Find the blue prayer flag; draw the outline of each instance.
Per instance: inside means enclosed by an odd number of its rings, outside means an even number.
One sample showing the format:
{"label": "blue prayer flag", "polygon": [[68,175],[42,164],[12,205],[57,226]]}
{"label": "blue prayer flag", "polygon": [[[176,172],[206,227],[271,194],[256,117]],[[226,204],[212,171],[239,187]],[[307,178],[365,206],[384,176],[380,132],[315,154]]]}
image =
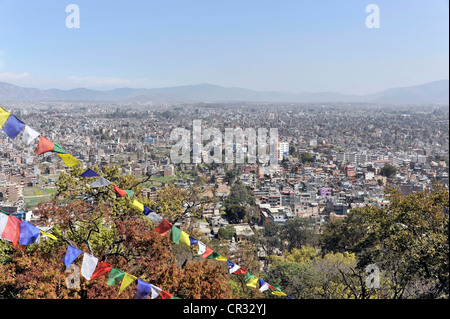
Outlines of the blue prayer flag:
{"label": "blue prayer flag", "polygon": [[85,172],[79,175],[79,176],[86,177],[93,177],[100,176],[99,174],[92,170],[93,169],[88,168]]}
{"label": "blue prayer flag", "polygon": [[195,238],[189,235],[190,243],[192,245],[196,244],[197,242],[198,244],[198,240]]}
{"label": "blue prayer flag", "polygon": [[66,267],[70,266],[75,259],[82,253],[82,251],[70,245],[69,245],[65,256],[63,259],[64,263],[66,266]]}
{"label": "blue prayer flag", "polygon": [[143,214],[146,215],[147,215],[151,212],[153,212],[153,211],[144,205],[144,209]]}
{"label": "blue prayer flag", "polygon": [[38,237],[40,233],[39,229],[33,225],[25,221],[21,221],[20,227],[19,244],[22,245],[29,245],[35,242]]}
{"label": "blue prayer flag", "polygon": [[22,121],[18,119],[13,115],[11,114],[6,122],[2,128],[5,133],[12,139],[13,139],[24,129],[25,125]]}
{"label": "blue prayer flag", "polygon": [[136,292],[133,298],[136,299],[147,299],[151,291],[151,284],[144,281],[138,278],[138,280],[137,278],[138,284]]}

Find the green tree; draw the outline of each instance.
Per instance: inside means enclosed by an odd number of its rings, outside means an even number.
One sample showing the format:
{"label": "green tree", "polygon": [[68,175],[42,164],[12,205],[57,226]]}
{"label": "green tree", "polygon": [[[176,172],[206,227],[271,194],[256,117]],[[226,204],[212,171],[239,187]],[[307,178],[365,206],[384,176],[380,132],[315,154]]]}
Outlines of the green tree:
{"label": "green tree", "polygon": [[386,177],[389,178],[395,175],[397,171],[396,167],[393,166],[389,164],[385,164],[381,169],[380,173],[381,175]]}

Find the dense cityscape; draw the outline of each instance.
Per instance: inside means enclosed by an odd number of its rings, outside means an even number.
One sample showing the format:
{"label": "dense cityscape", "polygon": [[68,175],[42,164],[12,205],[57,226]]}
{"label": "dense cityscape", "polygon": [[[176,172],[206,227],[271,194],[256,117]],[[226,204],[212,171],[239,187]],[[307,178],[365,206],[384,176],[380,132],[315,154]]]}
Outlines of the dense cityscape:
{"label": "dense cityscape", "polygon": [[[343,104],[325,105],[210,103],[158,104],[119,104],[36,102],[31,104],[14,102],[7,106],[43,135],[55,141],[60,141],[64,148],[87,166],[119,165],[123,174],[130,174],[140,178],[151,175],[157,183],[145,190],[148,196],[152,196],[169,181],[181,188],[187,188],[201,178],[205,181],[202,187],[215,189],[215,195],[220,201],[203,213],[206,218],[212,209],[218,217],[225,208],[220,204],[230,191],[225,172],[236,167],[239,179],[253,191],[260,211],[265,216],[281,224],[294,216],[315,218],[320,225],[332,218],[343,218],[353,208],[370,205],[381,207],[388,203],[383,189],[390,184],[398,187],[403,195],[430,189],[433,183],[448,185],[448,134],[449,114],[446,106],[388,106]],[[223,132],[225,128],[250,127],[278,128],[279,148],[277,153],[279,164],[275,170],[264,170],[264,165],[252,164],[195,164],[189,163],[175,164],[170,161],[169,150],[175,143],[169,139],[172,130],[180,126],[191,131],[193,120],[202,120],[203,129],[213,126]],[[67,169],[59,158],[50,154],[42,159],[34,155],[32,147],[26,148],[19,142],[10,140],[2,133],[1,145],[0,194],[1,209],[14,213],[32,211],[38,202],[51,199],[58,174]],[[217,235],[217,220],[208,219],[212,234]],[[184,173],[188,171],[198,172],[195,177]]]}

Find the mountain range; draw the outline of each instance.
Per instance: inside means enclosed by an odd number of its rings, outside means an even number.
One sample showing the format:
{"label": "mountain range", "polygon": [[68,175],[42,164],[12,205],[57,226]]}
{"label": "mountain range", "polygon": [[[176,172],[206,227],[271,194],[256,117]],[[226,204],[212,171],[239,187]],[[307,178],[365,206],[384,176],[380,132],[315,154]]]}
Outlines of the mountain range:
{"label": "mountain range", "polygon": [[320,103],[361,102],[387,104],[424,104],[449,103],[449,80],[440,80],[420,85],[387,89],[374,94],[360,95],[353,95],[330,92],[309,93],[309,92],[294,93],[270,91],[258,91],[235,87],[225,87],[208,84],[189,85],[172,87],[143,89],[125,88],[119,88],[105,91],[83,88],[79,88],[66,90],[56,89],[43,90],[34,88],[26,88],[7,83],[0,82],[0,102],[13,101],[114,101],[167,102],[195,101],[202,102],[225,101],[260,102]]}

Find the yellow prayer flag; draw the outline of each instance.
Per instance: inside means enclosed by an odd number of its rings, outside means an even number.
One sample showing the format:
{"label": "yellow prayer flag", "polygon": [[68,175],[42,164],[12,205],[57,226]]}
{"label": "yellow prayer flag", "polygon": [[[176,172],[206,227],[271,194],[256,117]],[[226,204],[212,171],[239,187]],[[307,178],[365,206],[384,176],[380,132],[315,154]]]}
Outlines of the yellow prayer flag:
{"label": "yellow prayer flag", "polygon": [[259,277],[258,279],[256,276],[252,276],[254,277],[248,280],[246,285],[250,287],[257,288],[258,281]]}
{"label": "yellow prayer flag", "polygon": [[273,291],[272,293],[273,295],[282,296],[286,296],[288,295],[283,292],[279,291]]}
{"label": "yellow prayer flag", "polygon": [[216,260],[221,261],[225,261],[226,263],[227,259],[227,258],[223,256],[219,256],[215,258]]}
{"label": "yellow prayer flag", "polygon": [[144,210],[144,205],[135,199],[132,204],[138,209],[141,211],[139,212],[143,212]]}
{"label": "yellow prayer flag", "polygon": [[2,128],[4,124],[7,120],[10,114],[9,112],[4,109],[4,108],[0,106],[0,128]]}
{"label": "yellow prayer flag", "polygon": [[69,154],[57,154],[64,162],[68,167],[74,166],[81,163],[80,162],[80,161],[71,155]]}
{"label": "yellow prayer flag", "polygon": [[179,242],[180,245],[184,245],[188,247],[189,249],[190,245],[190,240],[189,236],[186,232],[182,231],[181,232]]}
{"label": "yellow prayer flag", "polygon": [[40,230],[40,233],[54,240],[57,240],[57,238],[53,235],[44,231]]}
{"label": "yellow prayer flag", "polygon": [[119,294],[127,287],[138,278],[130,274],[126,273],[125,274],[121,284],[119,291]]}

